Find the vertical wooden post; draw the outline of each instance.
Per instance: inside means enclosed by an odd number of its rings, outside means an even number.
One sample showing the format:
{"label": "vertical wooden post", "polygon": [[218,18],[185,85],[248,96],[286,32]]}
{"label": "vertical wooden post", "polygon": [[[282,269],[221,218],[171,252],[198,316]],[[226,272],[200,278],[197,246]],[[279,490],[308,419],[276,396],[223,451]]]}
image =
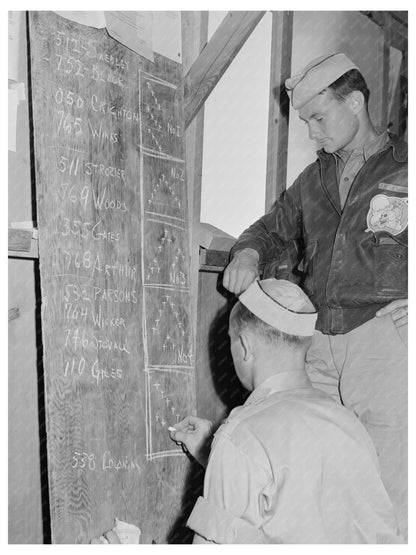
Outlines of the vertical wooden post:
{"label": "vertical wooden post", "polygon": [[382,29],[383,31],[382,37],[383,43],[383,66],[382,89],[382,102],[381,125],[383,128],[387,127],[389,115],[388,111],[389,107],[389,90],[390,68],[390,55],[391,33],[391,27],[390,16],[384,12],[384,20]]}
{"label": "vertical wooden post", "polygon": [[398,130],[399,136],[404,136],[408,128],[408,53],[407,48],[402,51],[403,55],[400,73],[399,77],[400,99],[399,121]]}
{"label": "vertical wooden post", "polygon": [[286,186],[288,139],[289,107],[289,100],[284,87],[284,80],[290,76],[291,69],[293,22],[293,12],[287,11],[283,12],[273,12],[272,29],[270,85],[268,135],[266,184],[265,207],[267,211]]}
{"label": "vertical wooden post", "polygon": [[[197,327],[199,264],[199,244],[197,232],[200,220],[201,202],[202,163],[204,122],[204,108],[203,106],[186,130],[185,142],[186,146],[186,172],[188,184],[189,216],[191,271],[190,275],[192,322],[191,326],[195,331],[194,339],[198,332]],[[183,75],[187,73],[192,64],[206,44],[208,35],[208,12],[182,12],[182,33]],[[198,370],[197,373],[197,395],[196,400],[198,409]],[[199,356],[196,352],[196,361]]]}

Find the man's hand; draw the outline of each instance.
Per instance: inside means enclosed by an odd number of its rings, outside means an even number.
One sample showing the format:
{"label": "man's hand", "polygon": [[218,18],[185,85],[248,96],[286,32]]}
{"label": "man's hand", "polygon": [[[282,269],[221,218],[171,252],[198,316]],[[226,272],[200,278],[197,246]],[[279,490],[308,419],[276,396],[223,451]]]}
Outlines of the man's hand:
{"label": "man's hand", "polygon": [[236,253],[224,272],[223,281],[223,286],[228,290],[236,295],[238,295],[246,290],[251,283],[259,277],[259,270],[258,266],[259,258],[259,254],[254,249],[246,248]]}
{"label": "man's hand", "polygon": [[381,309],[376,313],[376,317],[381,317],[390,314],[394,323],[397,328],[407,325],[408,321],[408,299],[402,299],[391,302],[387,305]]}
{"label": "man's hand", "polygon": [[181,421],[175,424],[176,431],[170,431],[170,435],[171,439],[178,443],[181,443],[192,456],[204,467],[206,467],[209,453],[209,445],[212,434],[212,425],[211,421],[194,416],[187,416]]}

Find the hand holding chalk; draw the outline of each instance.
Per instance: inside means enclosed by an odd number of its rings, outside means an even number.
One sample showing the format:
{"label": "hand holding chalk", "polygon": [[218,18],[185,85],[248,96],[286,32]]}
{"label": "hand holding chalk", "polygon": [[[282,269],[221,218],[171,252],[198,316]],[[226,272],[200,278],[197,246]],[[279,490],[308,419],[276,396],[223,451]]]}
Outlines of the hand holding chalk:
{"label": "hand holding chalk", "polygon": [[182,442],[176,440],[175,437],[176,434],[172,434],[172,432],[176,433],[178,431],[177,428],[173,427],[174,426],[169,426],[168,429],[169,432],[171,432],[170,435],[171,439],[173,439],[177,445],[182,447],[183,451],[186,453],[188,452],[187,448],[184,446]]}
{"label": "hand holding chalk", "polygon": [[175,424],[175,427],[169,427],[170,436],[176,443],[180,442],[185,449],[203,466],[206,466],[209,452],[209,447],[212,434],[212,424],[209,420],[190,415],[181,421]]}

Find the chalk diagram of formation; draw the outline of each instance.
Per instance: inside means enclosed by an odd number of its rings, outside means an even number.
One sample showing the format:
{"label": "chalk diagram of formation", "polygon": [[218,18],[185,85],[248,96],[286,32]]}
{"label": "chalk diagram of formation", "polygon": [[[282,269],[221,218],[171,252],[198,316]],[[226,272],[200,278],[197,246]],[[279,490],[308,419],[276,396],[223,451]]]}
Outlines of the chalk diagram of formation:
{"label": "chalk diagram of formation", "polygon": [[187,195],[183,154],[183,133],[173,115],[177,86],[141,70],[139,74],[140,104],[140,162],[142,275],[144,370],[146,377],[146,458],[152,460],[163,457],[183,455],[183,451],[170,439],[168,429],[188,414],[192,408],[195,389],[195,368],[190,321],[189,257],[187,203]]}

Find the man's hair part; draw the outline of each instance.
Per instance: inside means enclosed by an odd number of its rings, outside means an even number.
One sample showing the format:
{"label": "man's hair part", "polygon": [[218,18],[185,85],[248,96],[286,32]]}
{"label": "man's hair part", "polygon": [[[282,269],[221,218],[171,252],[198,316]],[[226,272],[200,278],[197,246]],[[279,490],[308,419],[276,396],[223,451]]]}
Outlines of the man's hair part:
{"label": "man's hair part", "polygon": [[358,69],[351,69],[345,73],[330,85],[326,89],[330,91],[334,98],[340,102],[345,102],[348,95],[355,91],[360,91],[364,96],[366,108],[368,105],[370,94],[366,81]]}
{"label": "man's hair part", "polygon": [[288,334],[278,329],[271,326],[259,318],[246,307],[242,303],[238,302],[235,306],[233,311],[231,324],[238,335],[245,330],[250,329],[267,344],[272,345],[281,342],[287,343],[289,345],[301,348],[309,347],[312,339],[310,336],[301,336]]}

